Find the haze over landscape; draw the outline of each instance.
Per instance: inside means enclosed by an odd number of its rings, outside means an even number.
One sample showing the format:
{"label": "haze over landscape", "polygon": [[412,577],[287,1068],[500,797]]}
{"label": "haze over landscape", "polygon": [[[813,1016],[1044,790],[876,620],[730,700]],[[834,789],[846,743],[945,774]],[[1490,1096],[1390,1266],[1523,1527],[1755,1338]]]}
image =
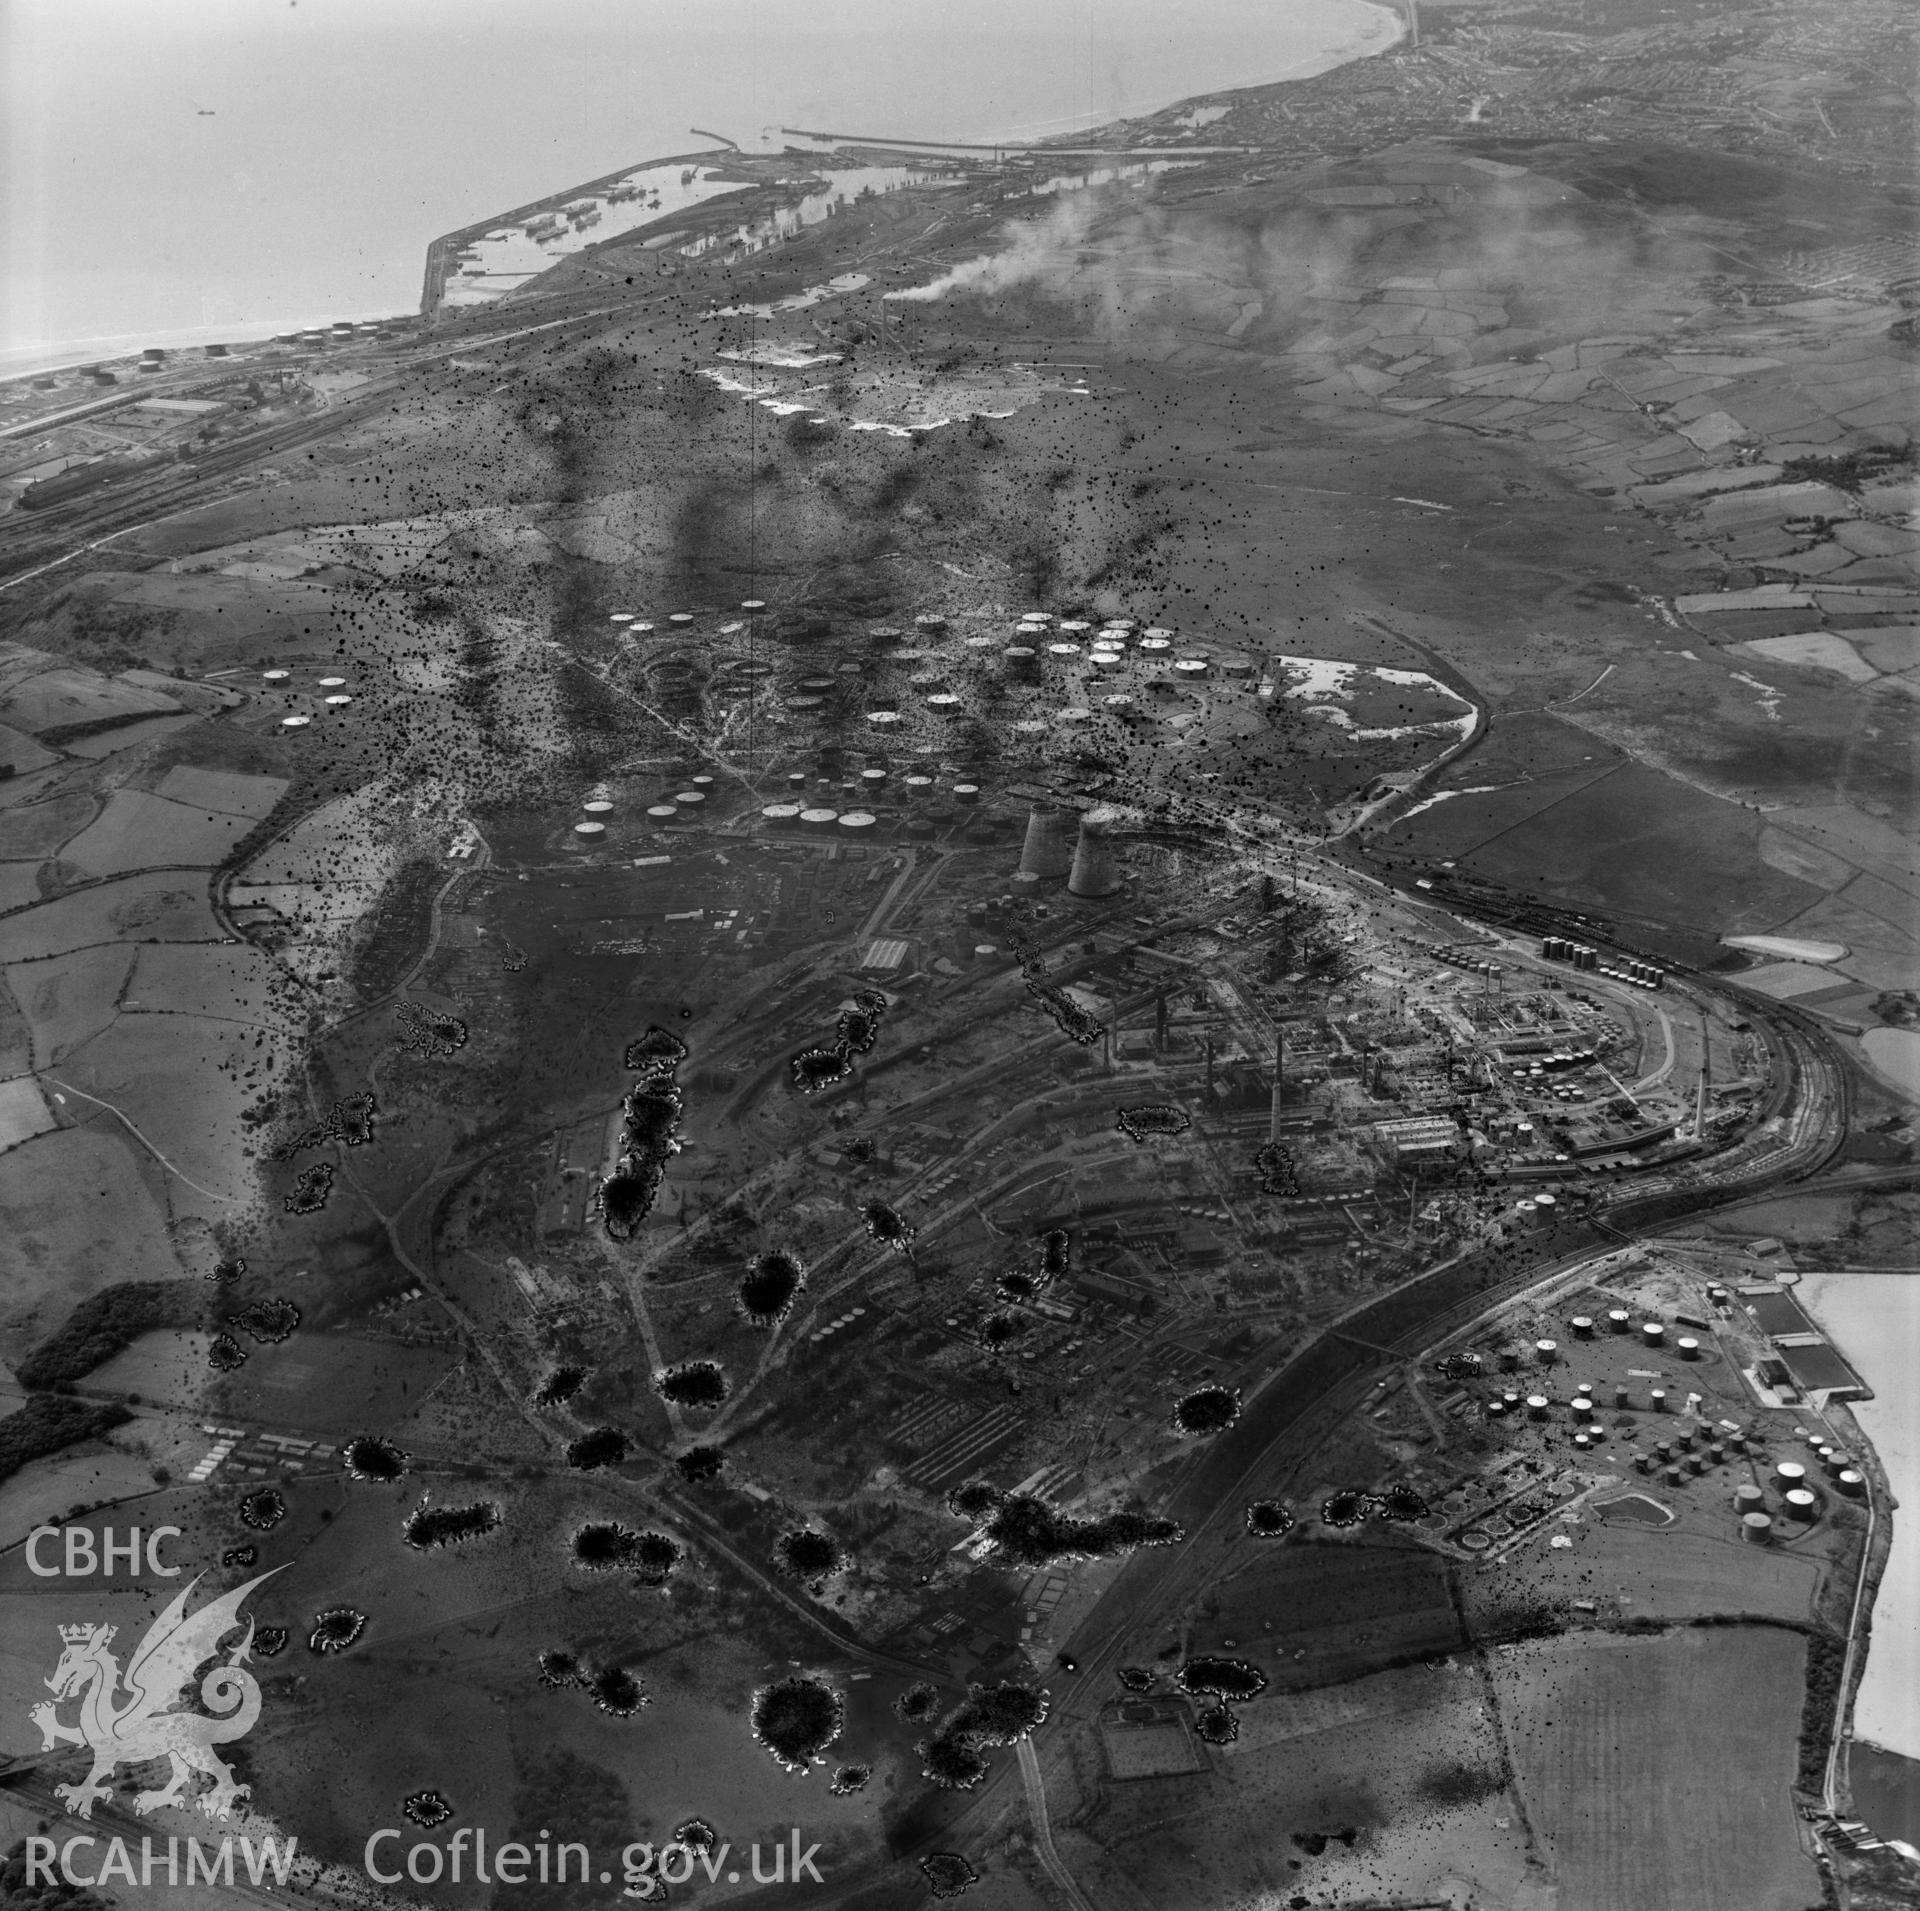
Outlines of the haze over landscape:
{"label": "haze over landscape", "polygon": [[1431,0],[1427,6],[831,3],[31,5],[9,13],[8,336],[68,342],[0,387],[0,1911],[571,1911],[630,1902],[1062,1911],[1920,1911],[1920,1242],[1920,18],[1908,0]]}

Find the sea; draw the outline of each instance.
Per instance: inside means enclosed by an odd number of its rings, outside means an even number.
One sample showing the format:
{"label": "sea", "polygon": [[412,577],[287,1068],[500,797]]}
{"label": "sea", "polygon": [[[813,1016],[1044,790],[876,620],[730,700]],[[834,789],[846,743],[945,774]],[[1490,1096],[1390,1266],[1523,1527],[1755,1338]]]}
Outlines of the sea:
{"label": "sea", "polygon": [[1851,1409],[1877,1456],[1898,1506],[1892,1517],[1890,1554],[1874,1600],[1870,1644],[1853,1714],[1854,1745],[1849,1759],[1857,1813],[1882,1835],[1920,1845],[1920,1389],[1920,1273],[1847,1272],[1803,1275],[1795,1293],[1874,1391],[1873,1400],[1853,1403]]}
{"label": "sea", "polygon": [[782,129],[953,141],[1034,138],[1091,127],[1209,93],[1313,74],[1393,46],[1405,29],[1399,10],[1358,0],[806,0],[270,0],[8,0],[0,74],[10,157],[0,189],[0,375],[142,349],[260,337],[291,328],[416,311],[426,248],[434,236],[642,161],[735,143],[749,151],[778,151]]}

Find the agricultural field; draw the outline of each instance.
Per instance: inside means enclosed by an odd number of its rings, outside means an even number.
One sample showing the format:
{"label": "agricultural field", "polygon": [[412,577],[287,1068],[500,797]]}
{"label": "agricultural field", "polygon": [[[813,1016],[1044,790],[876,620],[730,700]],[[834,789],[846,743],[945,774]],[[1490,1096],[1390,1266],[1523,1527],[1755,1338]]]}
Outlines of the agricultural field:
{"label": "agricultural field", "polygon": [[32,1064],[31,1030],[4,978],[4,973],[0,971],[0,1079],[7,1079],[30,1071]]}
{"label": "agricultural field", "polygon": [[117,721],[145,715],[177,713],[181,705],[163,692],[101,673],[19,644],[0,645],[0,723],[34,736],[72,726]]}
{"label": "agricultural field", "polygon": [[40,900],[39,861],[0,863],[0,915]]}
{"label": "agricultural field", "polygon": [[115,1281],[178,1278],[179,1272],[160,1172],[137,1158],[132,1141],[113,1118],[97,1112],[81,1124],[44,1133],[0,1154],[0,1206],[10,1223],[0,1234],[0,1357],[16,1359],[61,1321],[77,1301]]}
{"label": "agricultural field", "polygon": [[12,771],[12,788],[6,793],[14,802],[23,801],[34,786],[36,777],[61,762],[60,754],[47,748],[22,731],[0,724],[0,765]]}
{"label": "agricultural field", "polygon": [[203,725],[197,714],[184,713],[177,715],[162,715],[116,724],[111,728],[94,734],[69,739],[63,746],[69,757],[83,761],[105,761],[162,741],[179,734],[197,732]]}
{"label": "agricultural field", "polygon": [[38,1083],[28,1076],[0,1080],[0,1153],[55,1126]]}
{"label": "agricultural field", "polygon": [[1433,1667],[1404,1667],[1305,1693],[1269,1691],[1240,1708],[1238,1739],[1209,1756],[1209,1771],[1201,1778],[1113,1782],[1088,1827],[1103,1848],[1086,1873],[1107,1903],[1194,1911],[1273,1895],[1336,1904],[1448,1902],[1451,1892],[1470,1892],[1469,1902],[1507,1904],[1540,1869],[1509,1791],[1484,1677],[1472,1658],[1464,1655]]}
{"label": "agricultural field", "polygon": [[6,973],[7,985],[30,1030],[33,1067],[46,1070],[62,1063],[67,1055],[109,1026],[119,1012],[122,993],[133,968],[137,949],[125,943],[105,943],[76,950],[64,958],[15,964]]}
{"label": "agricultural field", "polygon": [[119,1110],[164,1158],[175,1178],[174,1205],[214,1217],[222,1207],[244,1206],[252,1194],[252,1148],[243,1112],[281,1081],[292,1050],[280,1033],[234,1021],[185,1014],[121,1012],[107,1028],[75,1048],[62,1060],[60,1082],[73,1091]]}
{"label": "agricultural field", "polygon": [[141,791],[122,789],[110,796],[100,816],[62,846],[61,859],[87,875],[102,877],[164,866],[212,866],[219,863],[251,826],[247,819],[215,811],[201,810]]}
{"label": "agricultural field", "polygon": [[156,794],[172,801],[260,821],[266,817],[289,786],[286,778],[255,775],[183,763],[171,765],[156,786]]}
{"label": "agricultural field", "polygon": [[[30,1462],[0,1486],[0,1549],[9,1549],[4,1589],[0,1589],[0,1625],[8,1624],[6,1593],[17,1591],[37,1592],[39,1582],[20,1584],[29,1579],[20,1553],[10,1552],[37,1526],[63,1520],[78,1505],[131,1502],[147,1507],[156,1493],[153,1463],[145,1453],[129,1450],[128,1438],[141,1439],[151,1422],[141,1422],[137,1428],[118,1429],[114,1444],[87,1442],[45,1459]],[[0,1396],[0,1406],[11,1412],[16,1402]]]}
{"label": "agricultural field", "polygon": [[99,808],[92,798],[82,793],[75,793],[0,812],[0,855],[11,858],[40,860],[50,856],[92,820]]}
{"label": "agricultural field", "polygon": [[144,945],[137,949],[121,1005],[125,1010],[209,1017],[270,1029],[285,1028],[291,992],[283,976],[264,953],[249,946],[174,943]]}
{"label": "agricultural field", "polygon": [[17,963],[62,956],[105,942],[207,942],[225,939],[207,904],[204,882],[181,872],[155,871],[114,879],[52,899],[31,910],[0,919],[0,962]]}
{"label": "agricultural field", "polygon": [[1578,1636],[1511,1647],[1495,1656],[1493,1680],[1519,1796],[1557,1886],[1561,1911],[1702,1911],[1736,1903],[1753,1911],[1803,1911],[1818,1892],[1818,1880],[1798,1838],[1790,1793],[1803,1688],[1804,1640],[1793,1632],[1768,1628],[1693,1628],[1658,1636]]}

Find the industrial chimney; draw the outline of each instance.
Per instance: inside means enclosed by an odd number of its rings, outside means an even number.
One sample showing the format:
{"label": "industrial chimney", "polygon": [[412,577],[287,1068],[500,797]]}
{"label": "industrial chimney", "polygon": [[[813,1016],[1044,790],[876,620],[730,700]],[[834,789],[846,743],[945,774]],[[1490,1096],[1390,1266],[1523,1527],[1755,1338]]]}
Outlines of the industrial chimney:
{"label": "industrial chimney", "polygon": [[1071,816],[1066,810],[1050,805],[1036,804],[1031,807],[1018,874],[1027,878],[1052,879],[1068,874],[1075,861],[1071,835]]}
{"label": "industrial chimney", "polygon": [[1072,858],[1067,892],[1076,897],[1093,899],[1111,896],[1120,889],[1121,883],[1109,838],[1109,828],[1114,815],[1110,810],[1097,809],[1087,812],[1081,819],[1078,842]]}

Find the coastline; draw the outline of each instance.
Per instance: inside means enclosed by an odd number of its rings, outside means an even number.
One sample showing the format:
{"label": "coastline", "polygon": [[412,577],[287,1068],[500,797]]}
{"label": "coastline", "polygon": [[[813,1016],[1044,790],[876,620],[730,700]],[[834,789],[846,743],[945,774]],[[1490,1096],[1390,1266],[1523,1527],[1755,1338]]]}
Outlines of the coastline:
{"label": "coastline", "polygon": [[[1407,39],[1407,15],[1391,0],[1344,0],[1344,7],[1355,16],[1335,41],[1273,70],[1261,69],[1253,78],[1237,74],[1230,84],[1214,89],[1190,89],[1169,100],[1163,95],[1121,102],[1119,107],[1013,127],[991,126],[956,139],[952,144],[1042,144],[1074,136],[1136,127],[1189,105],[1217,102],[1237,94],[1287,82],[1308,80],[1347,64],[1381,55]],[[189,327],[92,335],[0,346],[0,384],[133,357],[148,346],[180,351],[213,342],[256,344],[283,332],[321,328],[343,319],[362,324],[414,317],[418,307],[363,312],[332,310],[321,316],[264,317]],[[660,162],[642,157],[603,177],[615,178]],[[418,241],[412,256],[418,259],[439,240]],[[474,225],[497,222],[504,216],[498,211],[483,213]],[[555,187],[549,197],[564,197],[578,187]],[[770,152],[745,157],[778,157],[777,147]]]}
{"label": "coastline", "polygon": [[324,316],[249,319],[157,332],[125,333],[0,349],[0,384],[133,357],[149,346],[171,351],[191,349],[211,343],[259,344],[285,332],[324,330],[338,320],[361,324],[412,322],[416,315],[410,308],[404,311],[330,312]]}
{"label": "coastline", "polygon": [[1887,1479],[1895,1511],[1887,1560],[1872,1603],[1865,1663],[1853,1699],[1851,1730],[1854,1741],[1907,1760],[1920,1759],[1920,1713],[1912,1696],[1920,1686],[1920,1521],[1899,1515],[1899,1507],[1920,1509],[1920,1403],[1913,1399],[1911,1383],[1916,1347],[1920,1347],[1920,1277],[1865,1270],[1835,1273],[1804,1273],[1797,1296],[1874,1390],[1873,1400],[1850,1402],[1849,1410]]}
{"label": "coastline", "polygon": [[[1045,133],[974,132],[945,142],[907,134],[781,128],[783,135],[819,142],[817,154],[790,145],[758,153],[730,143],[725,150],[647,159],[440,234],[426,248],[418,314],[427,326],[456,305],[469,312],[491,302],[497,293],[453,299],[455,264],[529,216],[548,214],[576,199],[594,201],[616,183],[688,164],[704,166],[709,180],[730,160],[751,176],[755,167],[780,166],[787,154],[804,153],[831,179],[836,155],[923,153],[928,162],[965,158],[991,151],[998,157],[1085,159],[1097,151],[1107,160],[1200,158],[1212,149],[1187,142],[1199,127],[1229,112],[1234,97],[1312,77],[1388,51],[1408,37],[1410,18],[1382,0],[1336,0],[1355,20],[1357,31],[1296,60],[1273,78],[1241,80],[1228,89],[1184,91],[1169,102],[1157,91],[1152,105],[1135,110],[1125,100],[1074,121],[1053,121]],[[628,242],[651,230],[671,228],[681,207],[641,219],[608,236]],[[600,240],[552,254],[529,276],[533,281],[578,251],[592,251]],[[742,179],[736,191],[713,198],[739,198],[776,182],[764,174]],[[1163,132],[1173,135],[1165,146],[1153,143]]]}

